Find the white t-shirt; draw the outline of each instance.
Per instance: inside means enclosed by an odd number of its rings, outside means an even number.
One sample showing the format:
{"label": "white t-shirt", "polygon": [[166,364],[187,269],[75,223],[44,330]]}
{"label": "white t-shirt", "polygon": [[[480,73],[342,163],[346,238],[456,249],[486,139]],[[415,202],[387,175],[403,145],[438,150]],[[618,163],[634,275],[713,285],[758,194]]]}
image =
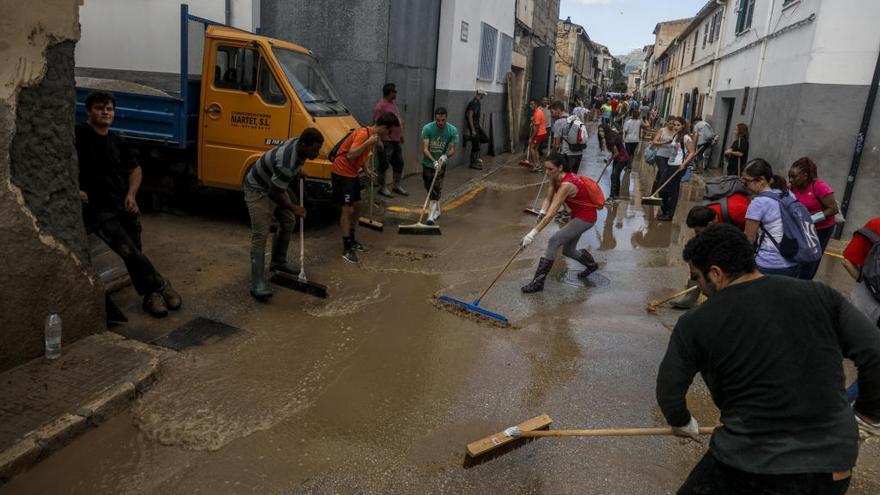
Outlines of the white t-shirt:
{"label": "white t-shirt", "polygon": [[692,138],[687,134],[684,135],[683,144],[678,142],[674,137],[672,144],[675,149],[673,156],[668,162],[668,166],[680,166],[683,162],[686,155],[688,151],[687,146],[688,143],[692,142]]}
{"label": "white t-shirt", "polygon": [[638,143],[640,140],[641,119],[630,119],[626,120],[623,126],[623,135],[625,143]]}

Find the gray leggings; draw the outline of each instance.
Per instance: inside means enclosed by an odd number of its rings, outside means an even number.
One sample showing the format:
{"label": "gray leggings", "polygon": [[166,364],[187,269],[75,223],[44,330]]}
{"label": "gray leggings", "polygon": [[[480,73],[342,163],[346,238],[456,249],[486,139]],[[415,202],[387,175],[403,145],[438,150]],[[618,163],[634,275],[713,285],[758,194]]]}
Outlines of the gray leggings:
{"label": "gray leggings", "polygon": [[578,241],[583,233],[593,227],[594,223],[585,221],[577,218],[572,218],[569,222],[555,233],[549,240],[547,248],[544,257],[550,260],[554,260],[559,247],[563,246],[563,254],[568,257],[577,260],[581,255],[577,248]]}

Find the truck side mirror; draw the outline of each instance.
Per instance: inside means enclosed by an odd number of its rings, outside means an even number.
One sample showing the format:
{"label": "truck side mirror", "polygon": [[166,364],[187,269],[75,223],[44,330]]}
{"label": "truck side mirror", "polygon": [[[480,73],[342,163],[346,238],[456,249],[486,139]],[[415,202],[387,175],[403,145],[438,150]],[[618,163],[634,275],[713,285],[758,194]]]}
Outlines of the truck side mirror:
{"label": "truck side mirror", "polygon": [[257,69],[259,60],[259,55],[257,51],[249,48],[242,49],[242,58],[240,78],[240,89],[247,92],[252,93],[256,90]]}

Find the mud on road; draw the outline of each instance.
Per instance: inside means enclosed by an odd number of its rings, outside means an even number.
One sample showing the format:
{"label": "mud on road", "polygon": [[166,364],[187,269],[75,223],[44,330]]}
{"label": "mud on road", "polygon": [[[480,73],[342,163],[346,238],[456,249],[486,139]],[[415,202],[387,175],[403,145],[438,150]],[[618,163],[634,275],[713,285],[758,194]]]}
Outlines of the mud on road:
{"label": "mud on road", "polygon": [[[395,225],[412,219],[388,215],[384,233],[361,230],[358,239],[369,248],[358,267],[341,260],[341,243],[332,215],[311,217],[306,240],[308,274],[329,288],[330,298],[322,301],[279,288],[268,305],[255,302],[247,294],[249,228],[235,205],[204,210],[227,213],[150,214],[143,220],[146,252],[184,295],[185,307],[165,320],[144,319],[131,289],[119,296],[132,321],[116,331],[148,342],[201,315],[242,329],[233,336],[181,352],[166,363],[162,377],[130,410],[84,436],[1,489],[0,493],[542,493],[648,494],[673,493],[707,447],[667,438],[541,439],[469,470],[462,467],[465,444],[545,412],[554,419],[553,428],[603,428],[665,425],[653,396],[656,371],[678,312],[665,308],[647,315],[645,304],[682,288],[687,275],[679,251],[691,233],[681,224],[653,221],[655,212],[631,199],[602,210],[597,226],[581,239],[602,265],[595,281],[577,284],[569,275],[578,265],[560,256],[542,293],[524,296],[518,288],[529,280],[550,232],[543,233],[513,264],[481,304],[512,319],[511,328],[488,326],[434,306],[432,296],[443,293],[469,301],[492,280],[535,220],[521,211],[532,203],[541,177],[517,166],[513,156],[509,165],[487,179],[482,192],[440,218],[443,236],[398,236]],[[877,445],[864,446],[849,494],[880,494]],[[718,414],[699,379],[687,399],[702,425],[715,424]],[[640,198],[653,178],[651,169],[633,171],[629,197]],[[592,142],[580,173],[597,178],[602,166]],[[819,277],[845,289],[845,281],[834,266],[823,265]],[[679,215],[700,198],[696,187],[685,185]]]}

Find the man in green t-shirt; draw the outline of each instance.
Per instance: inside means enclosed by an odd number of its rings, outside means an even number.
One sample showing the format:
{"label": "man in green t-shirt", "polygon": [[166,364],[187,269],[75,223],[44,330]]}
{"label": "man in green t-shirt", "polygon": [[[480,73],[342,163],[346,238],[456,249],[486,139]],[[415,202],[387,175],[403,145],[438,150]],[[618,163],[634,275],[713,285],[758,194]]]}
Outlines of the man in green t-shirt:
{"label": "man in green t-shirt", "polygon": [[[447,122],[447,109],[438,106],[434,113],[434,121],[424,126],[421,133],[422,147],[422,175],[425,188],[430,194],[428,219],[426,223],[433,226],[440,215],[440,207],[439,202],[445,171],[444,166],[448,159],[455,154],[458,141],[458,131],[453,125]],[[436,182],[434,179],[435,171],[437,175]],[[434,181],[433,189],[431,186]]]}

